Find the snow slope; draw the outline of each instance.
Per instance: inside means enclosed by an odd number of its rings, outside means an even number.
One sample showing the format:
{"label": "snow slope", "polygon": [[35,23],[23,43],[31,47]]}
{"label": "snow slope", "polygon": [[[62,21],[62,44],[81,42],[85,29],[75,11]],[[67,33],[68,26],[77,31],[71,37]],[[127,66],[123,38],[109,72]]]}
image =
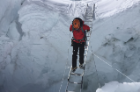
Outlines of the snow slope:
{"label": "snow slope", "polygon": [[[72,35],[69,31],[69,26],[73,18],[78,16],[83,17],[82,15],[85,13],[85,9],[86,3],[93,4],[91,3],[96,3],[96,19],[93,24],[93,27],[89,51],[87,59],[86,74],[84,78],[84,88],[83,92],[92,92],[97,90],[97,92],[104,92],[107,90],[109,90],[108,85],[121,85],[119,92],[123,92],[127,91],[122,89],[126,86],[129,87],[129,83],[125,84],[113,83],[104,84],[113,81],[124,82],[131,82],[131,81],[104,63],[92,54],[95,53],[101,57],[105,60],[115,68],[124,73],[136,82],[139,82],[139,45],[139,28],[140,19],[139,21],[140,7],[139,0],[120,0],[116,1],[106,0],[97,0],[93,2],[89,0],[82,1],[75,1],[77,2],[63,0],[63,2],[48,0],[37,1],[33,0],[28,0],[23,3],[22,7],[17,8],[9,11],[11,12],[20,9],[18,12],[19,17],[13,20],[12,16],[7,15],[11,20],[3,20],[0,25],[3,30],[0,37],[0,61],[0,92],[57,92],[60,88],[62,78],[64,73],[64,81],[62,84],[61,92],[64,92],[66,85],[68,72],[71,65],[71,61],[72,49],[70,46],[70,40]],[[99,76],[99,81],[102,87],[105,84],[105,89],[104,88],[98,89],[98,80],[93,60],[95,61]],[[132,87],[132,92],[138,92],[140,87],[139,83],[133,83],[138,88]],[[78,90],[78,86],[75,86],[74,90]],[[112,92],[114,91],[119,90],[114,88]],[[5,6],[8,9],[12,9],[7,6]],[[0,16],[4,16],[2,14],[0,11]],[[9,0],[5,1],[5,5]],[[8,34],[6,30],[10,30]],[[14,17],[18,15],[13,14]],[[6,16],[2,17],[6,19]],[[12,20],[15,22],[9,22]],[[7,27],[1,25],[7,25]],[[66,67],[65,74],[64,72]],[[7,24],[4,23],[7,22]]]}

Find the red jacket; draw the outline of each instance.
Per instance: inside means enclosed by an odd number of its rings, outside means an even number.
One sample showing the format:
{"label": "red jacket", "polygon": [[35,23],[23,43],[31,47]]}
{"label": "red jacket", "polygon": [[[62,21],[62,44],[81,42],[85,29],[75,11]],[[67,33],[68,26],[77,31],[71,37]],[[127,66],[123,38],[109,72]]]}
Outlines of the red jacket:
{"label": "red jacket", "polygon": [[[73,34],[74,38],[77,40],[74,40],[74,42],[81,43],[79,41],[75,41],[78,40],[84,39],[83,38],[84,36],[84,34],[81,29],[80,27],[79,31],[75,30],[74,29]],[[90,27],[85,24],[84,25],[84,20],[83,23],[83,30],[86,31],[84,30],[90,31]],[[70,31],[72,31],[72,25],[70,25]],[[82,40],[81,42],[84,42],[86,41]]]}

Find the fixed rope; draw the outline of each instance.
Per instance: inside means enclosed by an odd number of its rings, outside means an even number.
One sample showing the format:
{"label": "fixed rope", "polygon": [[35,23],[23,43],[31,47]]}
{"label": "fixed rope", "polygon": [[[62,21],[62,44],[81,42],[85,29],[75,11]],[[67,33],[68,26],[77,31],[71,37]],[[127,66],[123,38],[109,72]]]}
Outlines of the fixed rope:
{"label": "fixed rope", "polygon": [[[99,88],[101,87],[99,77],[98,72],[96,66],[95,61],[93,60],[96,71],[98,80],[98,84]],[[94,55],[93,52],[92,54]]]}
{"label": "fixed rope", "polygon": [[130,81],[135,82],[135,81],[123,73],[117,69],[113,67],[111,66],[113,65],[111,65],[104,60],[97,55],[95,53],[94,56],[95,56],[105,63],[106,64],[114,69],[122,75],[129,79]]}

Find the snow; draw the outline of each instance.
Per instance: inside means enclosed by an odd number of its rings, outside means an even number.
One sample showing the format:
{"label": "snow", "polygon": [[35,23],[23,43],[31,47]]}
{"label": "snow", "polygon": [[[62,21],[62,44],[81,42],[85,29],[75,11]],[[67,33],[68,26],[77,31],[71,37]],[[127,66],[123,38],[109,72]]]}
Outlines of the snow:
{"label": "snow", "polygon": [[138,0],[117,0],[111,1],[113,0],[100,0],[100,1],[96,3],[97,10],[96,14],[97,12],[97,17],[103,17],[101,18],[108,17],[109,17],[115,14],[125,10],[127,9],[138,2],[140,1]]}
{"label": "snow", "polygon": [[140,83],[134,82],[136,83],[129,83],[123,82],[125,83],[119,83],[115,81],[114,81],[112,82],[111,82],[107,84],[101,88],[97,89],[97,91],[95,92],[139,92],[140,90]]}
{"label": "snow", "polygon": [[[8,0],[2,0],[0,3],[0,63],[0,92],[59,92],[61,84],[62,84],[61,92],[64,92],[67,82],[67,78],[69,70],[71,65],[72,51],[72,47],[70,47],[70,40],[73,34],[69,32],[69,27],[74,17],[83,17],[87,3],[91,6],[95,3],[95,19],[93,23],[93,27],[89,49],[87,58],[86,73],[84,79],[83,92],[136,92],[140,92],[139,76],[140,76],[139,72],[140,66],[139,59],[140,51],[140,25],[139,27],[140,22],[139,18],[140,10],[140,0],[97,0],[93,1],[89,0],[78,0],[80,1],[64,0],[59,1],[53,0],[16,0],[12,1]],[[109,66],[93,54],[96,54],[112,66],[112,67]],[[119,73],[116,69],[123,73],[127,76],[136,82],[133,82],[123,75]],[[73,89],[77,91],[79,90],[79,86],[74,86]],[[99,82],[102,88],[99,88],[98,84]],[[61,81],[64,76],[64,82]],[[94,62],[96,65],[95,67]]]}

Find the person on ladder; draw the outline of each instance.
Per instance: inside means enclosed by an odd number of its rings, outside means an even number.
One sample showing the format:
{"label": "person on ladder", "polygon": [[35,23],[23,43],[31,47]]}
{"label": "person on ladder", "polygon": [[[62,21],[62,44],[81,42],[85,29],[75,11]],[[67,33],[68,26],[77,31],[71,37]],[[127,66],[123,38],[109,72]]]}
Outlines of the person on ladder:
{"label": "person on ladder", "polygon": [[86,31],[84,30],[90,31],[90,27],[83,23],[85,22],[80,18],[76,17],[78,18],[74,18],[74,20],[73,20],[71,25],[70,26],[70,31],[74,32],[73,33],[72,44],[73,48],[72,63],[72,69],[71,69],[73,73],[77,68],[77,57],[78,47],[79,49],[79,63],[80,63],[79,67],[82,68],[83,68],[84,60],[84,48],[86,41]]}

